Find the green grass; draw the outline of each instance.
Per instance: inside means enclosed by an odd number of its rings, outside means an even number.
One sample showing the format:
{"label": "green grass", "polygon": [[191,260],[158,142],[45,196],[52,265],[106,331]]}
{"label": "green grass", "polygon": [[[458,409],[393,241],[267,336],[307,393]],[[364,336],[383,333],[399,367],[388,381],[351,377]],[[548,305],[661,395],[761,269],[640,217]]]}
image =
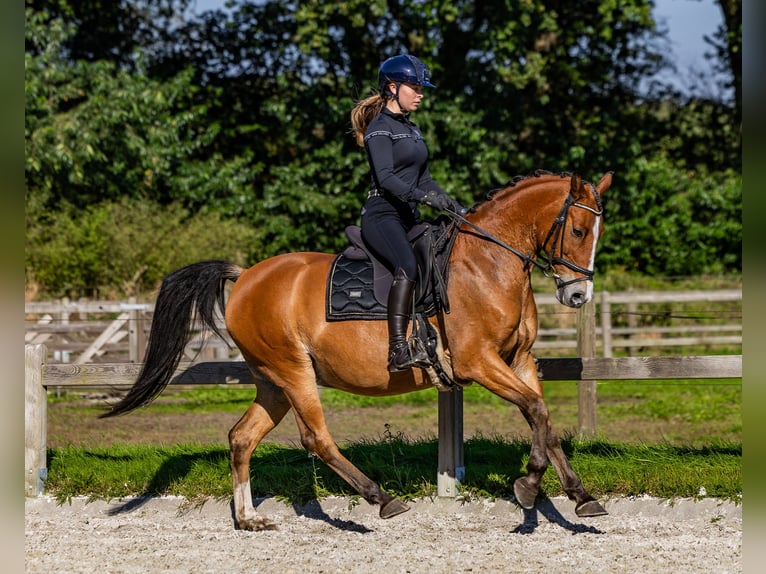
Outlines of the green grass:
{"label": "green grass", "polygon": [[[598,428],[620,425],[637,429],[638,441],[582,440],[566,435],[561,441],[572,465],[589,491],[598,497],[648,494],[661,497],[698,497],[701,487],[710,496],[739,501],[742,493],[742,380],[722,380],[598,382]],[[210,498],[227,499],[231,497],[231,479],[227,447],[223,444],[185,444],[169,447],[125,444],[100,448],[68,447],[49,449],[47,491],[61,500],[76,496],[109,499],[135,495],[179,495],[192,501]],[[342,444],[342,453],[387,491],[404,498],[435,496],[438,446],[436,438],[412,439],[387,427],[379,438]],[[302,449],[264,441],[253,456],[251,470],[254,496],[271,496],[298,503],[331,495],[355,496],[351,488],[319,460]],[[475,436],[464,441],[466,475],[460,489],[465,497],[511,497],[513,481],[524,473],[530,443],[524,437]],[[170,412],[242,412],[254,396],[254,388],[223,386],[175,390],[163,395],[150,409]],[[367,398],[324,388],[321,398],[327,412],[348,408],[395,408],[400,405],[436,410],[436,390],[428,390],[395,397]],[[553,422],[560,430],[577,426],[577,384],[569,382],[545,382],[545,391]],[[497,410],[499,418],[518,415],[507,403],[475,384],[464,390],[464,405],[480,404]],[[563,494],[553,468],[544,475],[543,492],[549,497]],[[647,444],[641,431],[651,424],[667,430],[663,440]],[[50,399],[59,403],[76,400],[74,394]]]}
{"label": "green grass", "polygon": [[[94,449],[68,447],[49,451],[47,491],[63,502],[74,496],[86,496],[95,499],[111,499],[129,496],[179,495],[195,502],[209,498],[228,499],[231,495],[231,476],[227,449],[219,445],[183,445],[167,448],[128,445]],[[742,494],[741,443],[721,444],[700,448],[659,445],[624,445],[598,441],[581,441],[570,437],[563,440],[563,446],[574,468],[589,491],[596,497],[646,494],[661,497],[698,497],[703,486],[708,496],[738,501]],[[404,436],[389,433],[379,441],[353,443],[341,449],[345,456],[387,491],[404,499],[435,496],[438,445],[436,440],[411,440]],[[323,463],[302,449],[265,443],[254,454],[251,465],[252,487],[255,496],[269,496],[300,504],[331,495],[355,496],[355,492]],[[527,441],[476,437],[465,442],[466,475],[460,492],[467,497],[511,497],[513,481],[523,474],[530,446]],[[563,495],[553,468],[544,475],[543,488],[544,496]]]}
{"label": "green grass", "polygon": [[[692,379],[683,381],[667,380],[639,381],[599,381],[598,386],[599,403],[607,405],[612,400],[633,402],[632,413],[655,418],[667,417],[669,413],[683,411],[685,417],[703,420],[720,416],[720,405],[729,405],[729,410],[738,411],[741,407],[741,379]],[[171,387],[152,404],[152,409],[167,412],[213,411],[220,412],[240,412],[255,396],[254,386],[213,385],[179,390]],[[360,396],[325,387],[322,391],[322,404],[326,410],[336,409],[393,406],[431,406],[435,404],[438,391],[433,388],[397,396],[379,397]],[[553,402],[577,398],[577,383],[572,381],[548,381],[543,383],[546,401]],[[496,405],[500,408],[507,408],[508,403],[477,384],[463,389],[464,404]],[[49,403],[62,403],[73,402],[78,399],[78,393],[64,392],[58,396],[50,394]],[[622,414],[615,410],[614,415]]]}

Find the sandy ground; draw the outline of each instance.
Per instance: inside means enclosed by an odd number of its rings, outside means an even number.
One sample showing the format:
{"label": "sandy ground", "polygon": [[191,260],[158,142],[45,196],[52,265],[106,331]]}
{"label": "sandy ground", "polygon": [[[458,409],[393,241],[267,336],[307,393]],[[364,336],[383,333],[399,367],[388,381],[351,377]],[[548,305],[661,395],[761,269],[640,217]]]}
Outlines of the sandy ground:
{"label": "sandy ground", "polygon": [[229,503],[210,501],[193,509],[182,499],[170,497],[103,502],[78,498],[62,505],[46,496],[25,500],[25,569],[27,573],[144,573],[149,572],[196,573],[421,573],[434,574],[464,572],[688,573],[742,573],[742,506],[713,499],[667,501],[648,498],[602,500],[610,515],[592,519],[576,518],[573,503],[561,497],[541,502],[535,510],[525,511],[507,501],[456,501],[444,499],[413,501],[409,512],[388,520],[379,519],[376,507],[344,498],[331,498],[296,508],[272,499],[257,500],[258,511],[279,523],[278,531],[250,532],[234,530]]}

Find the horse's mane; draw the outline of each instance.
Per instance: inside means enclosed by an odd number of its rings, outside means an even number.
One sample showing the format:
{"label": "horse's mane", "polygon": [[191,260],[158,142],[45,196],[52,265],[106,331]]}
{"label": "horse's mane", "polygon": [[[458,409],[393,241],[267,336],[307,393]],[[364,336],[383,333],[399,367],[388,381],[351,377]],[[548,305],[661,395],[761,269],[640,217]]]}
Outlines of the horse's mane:
{"label": "horse's mane", "polygon": [[485,203],[492,200],[500,192],[510,188],[514,187],[521,182],[534,178],[538,178],[544,176],[557,176],[561,178],[569,178],[573,176],[572,172],[561,172],[557,173],[545,170],[538,169],[531,173],[524,175],[518,175],[513,177],[500,187],[495,188],[489,191],[486,196],[486,199],[474,205],[474,209]]}

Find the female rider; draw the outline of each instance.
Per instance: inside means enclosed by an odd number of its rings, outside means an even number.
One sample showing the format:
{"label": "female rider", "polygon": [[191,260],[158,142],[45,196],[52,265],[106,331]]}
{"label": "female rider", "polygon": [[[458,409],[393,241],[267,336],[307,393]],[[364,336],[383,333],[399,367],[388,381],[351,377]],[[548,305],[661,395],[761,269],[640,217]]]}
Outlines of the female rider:
{"label": "female rider", "polygon": [[365,147],[371,171],[371,187],[362,210],[361,229],[363,239],[379,258],[388,264],[394,278],[388,299],[388,321],[389,343],[388,371],[394,372],[407,370],[414,366],[429,366],[428,356],[423,349],[413,351],[406,338],[417,271],[417,263],[413,248],[406,234],[420,219],[418,204],[426,204],[437,209],[465,213],[465,209],[449,197],[431,177],[428,167],[428,151],[420,131],[407,115],[420,105],[425,87],[433,87],[429,70],[419,58],[409,55],[398,55],[385,60],[378,71],[379,92],[359,102],[352,111],[351,120],[358,145]]}

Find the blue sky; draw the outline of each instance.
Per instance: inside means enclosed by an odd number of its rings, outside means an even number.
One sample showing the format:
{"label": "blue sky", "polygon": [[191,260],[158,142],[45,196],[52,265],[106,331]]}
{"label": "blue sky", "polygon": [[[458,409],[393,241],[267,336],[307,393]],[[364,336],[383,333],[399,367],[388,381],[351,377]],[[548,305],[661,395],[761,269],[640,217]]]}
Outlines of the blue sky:
{"label": "blue sky", "polygon": [[[718,3],[714,0],[655,0],[655,17],[658,23],[664,23],[668,28],[671,47],[679,72],[683,73],[690,68],[700,71],[708,70],[709,66],[704,59],[704,53],[709,49],[702,38],[706,35],[711,37],[722,20],[722,16]],[[196,0],[196,8],[192,7],[198,13],[207,10],[222,7],[226,0]]]}
{"label": "blue sky", "polygon": [[704,51],[710,51],[702,36],[712,36],[723,19],[720,7],[714,0],[657,0],[655,6],[655,17],[658,22],[664,21],[668,28],[671,44],[677,65],[682,69],[691,67],[708,69],[704,59]]}

